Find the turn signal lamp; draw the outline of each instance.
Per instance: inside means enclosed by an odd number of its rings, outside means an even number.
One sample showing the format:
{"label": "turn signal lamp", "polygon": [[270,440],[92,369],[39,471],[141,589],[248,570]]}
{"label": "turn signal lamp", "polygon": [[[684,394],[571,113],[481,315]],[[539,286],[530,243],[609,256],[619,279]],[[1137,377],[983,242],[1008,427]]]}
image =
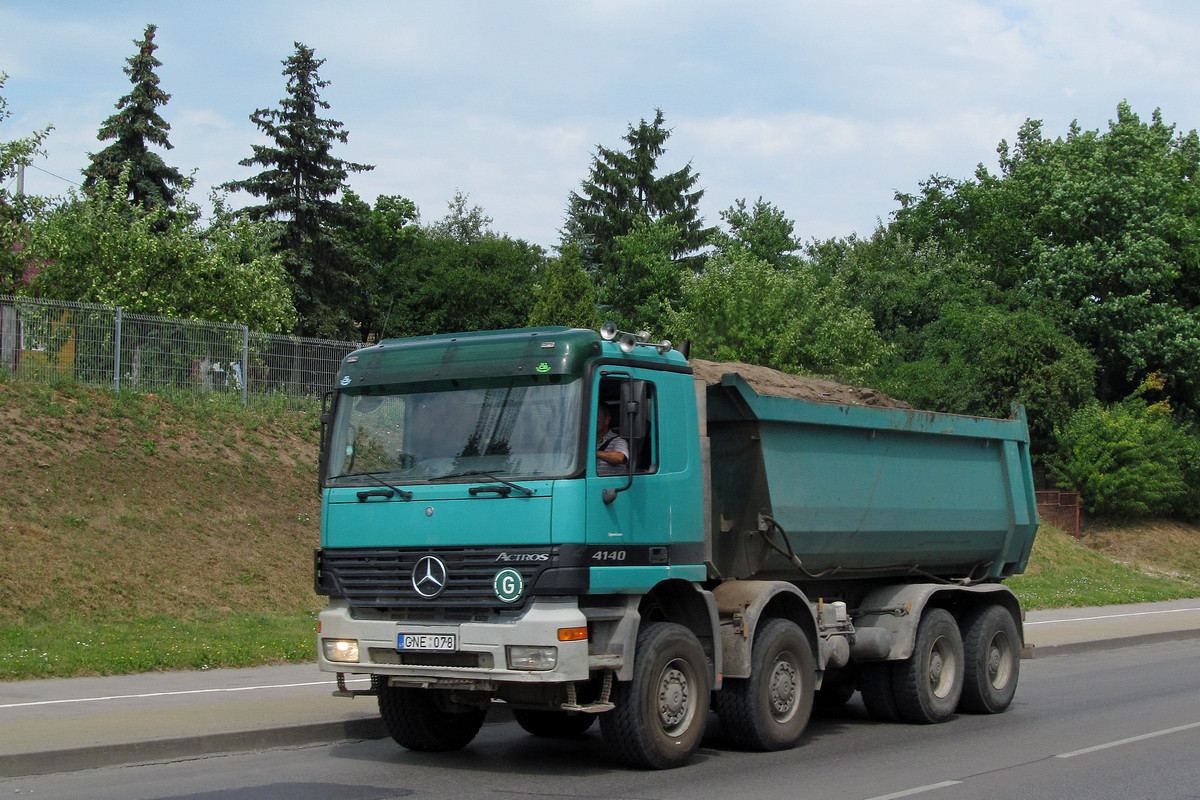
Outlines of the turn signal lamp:
{"label": "turn signal lamp", "polygon": [[588,639],[588,630],[586,626],[571,628],[562,628],[558,629],[558,639],[560,642],[585,641]]}

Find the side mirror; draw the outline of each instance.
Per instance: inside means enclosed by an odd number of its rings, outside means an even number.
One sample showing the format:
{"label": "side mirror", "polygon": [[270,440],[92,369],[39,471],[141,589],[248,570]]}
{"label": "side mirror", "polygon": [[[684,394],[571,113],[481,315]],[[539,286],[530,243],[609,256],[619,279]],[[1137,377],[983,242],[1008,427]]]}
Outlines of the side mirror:
{"label": "side mirror", "polygon": [[332,421],[335,398],[335,392],[331,390],[325,393],[322,398],[322,408],[319,416],[320,428],[320,439],[318,461],[318,493],[322,491],[327,471],[329,438],[328,429]]}

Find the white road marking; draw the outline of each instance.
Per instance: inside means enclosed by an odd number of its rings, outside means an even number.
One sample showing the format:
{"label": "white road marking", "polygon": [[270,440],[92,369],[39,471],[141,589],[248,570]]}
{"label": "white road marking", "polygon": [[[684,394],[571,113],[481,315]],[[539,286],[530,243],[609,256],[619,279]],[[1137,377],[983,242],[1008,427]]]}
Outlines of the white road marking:
{"label": "white road marking", "polygon": [[1115,619],[1142,616],[1154,616],[1163,614],[1195,612],[1200,612],[1200,608],[1180,608],[1154,611],[1132,612],[1117,614],[1100,615],[1085,617],[1075,617],[1059,619],[1034,621],[1026,621],[1023,626],[1028,627],[1032,626],[1070,623],[1086,621]]}
{"label": "white road marking", "polygon": [[907,797],[940,789],[952,786],[959,785],[962,781],[953,780],[928,785],[870,798],[867,800],[893,800],[900,798]]}
{"label": "white road marking", "polygon": [[[332,681],[315,681],[299,683],[217,688],[158,692],[135,694],[63,699],[23,702],[18,703],[0,704],[0,709],[105,701],[139,699],[170,696],[178,696],[211,693],[226,693],[250,691],[308,687],[309,686],[336,686]],[[369,678],[346,679],[346,684],[368,682]]]}
{"label": "white road marking", "polygon": [[1056,758],[1064,759],[1125,745],[1135,743],[1200,727],[1200,722],[1189,724],[1111,742],[1083,749],[1056,755]]}

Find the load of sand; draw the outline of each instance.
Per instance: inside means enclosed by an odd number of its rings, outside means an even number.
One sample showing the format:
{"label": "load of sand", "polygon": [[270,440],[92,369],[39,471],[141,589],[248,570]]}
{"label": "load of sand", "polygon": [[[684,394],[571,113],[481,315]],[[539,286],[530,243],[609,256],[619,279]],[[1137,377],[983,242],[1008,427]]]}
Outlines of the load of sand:
{"label": "load of sand", "polygon": [[740,375],[758,394],[801,399],[820,402],[889,408],[912,408],[908,404],[890,397],[874,389],[847,385],[825,380],[785,373],[774,369],[737,362],[714,362],[701,359],[690,359],[689,363],[695,375],[710,385],[720,383],[723,375],[733,373]]}

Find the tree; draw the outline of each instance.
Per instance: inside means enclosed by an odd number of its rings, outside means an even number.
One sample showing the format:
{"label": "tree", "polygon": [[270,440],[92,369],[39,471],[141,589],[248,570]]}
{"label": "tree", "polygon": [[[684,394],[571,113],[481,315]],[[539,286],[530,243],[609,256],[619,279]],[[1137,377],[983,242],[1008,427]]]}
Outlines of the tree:
{"label": "tree", "polygon": [[925,326],[941,318],[946,308],[1002,304],[1002,297],[977,264],[961,253],[950,253],[935,240],[930,239],[918,246],[903,233],[879,228],[868,238],[851,237],[811,243],[806,249],[806,255],[818,273],[841,282],[852,305],[870,313],[877,331],[884,339],[898,346],[897,358],[917,357],[910,349],[913,337]]}
{"label": "tree", "polygon": [[265,202],[241,209],[252,220],[275,219],[284,227],[278,245],[293,281],[295,307],[300,316],[297,334],[354,337],[356,321],[349,312],[362,288],[361,279],[366,267],[330,232],[348,222],[348,208],[334,198],[345,189],[349,173],[374,169],[369,165],[348,162],[331,155],[335,142],[346,143],[349,137],[341,122],[318,116],[331,106],[320,98],[319,91],[329,85],[317,74],[325,59],[315,59],[314,50],[296,41],[294,54],[283,61],[287,95],[276,109],[257,109],[249,117],[274,144],[252,146],[252,155],[238,162],[243,166],[259,166],[264,169],[254,177],[226,183],[224,189],[247,192]]}
{"label": "tree", "polygon": [[[159,87],[159,79],[154,70],[163,64],[153,55],[158,46],[154,44],[156,25],[148,24],[142,41],[135,41],[139,51],[128,59],[124,70],[133,85],[132,91],[118,100],[116,113],[104,121],[96,137],[102,141],[113,140],[112,144],[95,154],[88,154],[91,162],[83,171],[85,191],[91,192],[101,180],[110,188],[119,184],[127,186],[133,206],[148,209],[155,206],[175,207],[184,179],[178,170],[165,164],[161,156],[149,149],[153,145],[169,150],[173,149],[168,138],[170,126],[156,111],[172,97]],[[128,181],[123,181],[120,177],[127,161],[129,165]]]}
{"label": "tree", "polygon": [[[48,126],[25,137],[5,142],[0,141],[0,294],[12,294],[26,283],[28,259],[24,252],[26,243],[25,222],[41,205],[40,200],[10,194],[6,187],[21,167],[30,165],[34,157],[43,153],[41,145],[52,129]],[[10,116],[4,96],[0,93],[0,124]],[[1,93],[8,77],[6,73],[0,72],[0,89]]]}
{"label": "tree", "polygon": [[681,288],[682,309],[669,313],[673,338],[691,340],[693,355],[720,361],[743,361],[791,372],[814,374],[844,380],[860,380],[887,353],[887,347],[873,329],[869,315],[847,303],[837,282],[825,283],[808,267],[786,273],[737,249],[709,260],[701,274],[683,280]]}
{"label": "tree", "polygon": [[363,342],[379,339],[411,326],[402,318],[406,308],[405,301],[420,287],[407,279],[405,266],[414,262],[427,235],[419,223],[419,212],[414,202],[399,195],[379,195],[372,208],[352,191],[343,193],[342,204],[346,207],[344,218],[349,221],[338,228],[338,234],[346,245],[354,249],[356,262],[367,265],[360,281],[364,290],[358,292],[350,311],[358,323],[359,334]]}
{"label": "tree", "polygon": [[1029,120],[1019,129],[1014,147],[1000,142],[1000,175],[993,175],[980,165],[973,180],[959,182],[937,177],[923,184],[920,196],[898,195],[902,208],[896,212],[893,229],[919,242],[933,237],[950,253],[963,253],[983,266],[1000,287],[1009,290],[1012,302],[1050,316],[1061,328],[1089,348],[1101,364],[1097,394],[1103,402],[1114,402],[1130,393],[1148,373],[1161,372],[1172,397],[1187,411],[1200,412],[1200,386],[1193,367],[1200,359],[1200,175],[1200,139],[1194,131],[1178,135],[1157,110],[1149,123],[1143,123],[1126,102],[1120,104],[1106,132],[1083,131],[1073,123],[1065,137],[1051,140],[1043,136],[1040,122]]}
{"label": "tree", "polygon": [[1009,311],[989,306],[951,306],[944,309],[940,318],[922,327],[914,337],[906,360],[889,360],[877,368],[871,382],[889,394],[924,409],[977,416],[1007,417],[1014,401],[1026,406],[1033,452],[1041,453],[1050,448],[1054,430],[1065,424],[1075,410],[1093,400],[1094,378],[1098,365],[1088,350],[1055,327],[1052,321],[1028,310]]}
{"label": "tree", "polygon": [[765,201],[760,197],[749,210],[745,199],[738,199],[733,206],[721,212],[721,216],[729,228],[729,234],[718,230],[713,233],[710,242],[722,253],[735,248],[745,250],[753,257],[780,269],[791,269],[799,264],[799,252],[803,246],[794,233],[794,221],[787,218],[781,209]]}
{"label": "tree", "polygon": [[580,261],[578,245],[566,245],[558,257],[549,260],[539,272],[537,285],[534,291],[535,301],[527,323],[531,326],[563,325],[582,328],[595,329],[599,323],[595,298],[595,287]]}
{"label": "tree", "polygon": [[1084,505],[1090,512],[1113,517],[1131,517],[1177,513],[1194,519],[1197,514],[1196,468],[1200,463],[1200,440],[1190,434],[1172,418],[1168,403],[1148,403],[1144,396],[1147,392],[1164,388],[1161,376],[1151,375],[1134,394],[1117,404],[1107,405],[1094,403],[1083,406],[1056,432],[1058,448],[1048,459],[1050,470],[1061,485],[1079,492]]}
{"label": "tree", "polygon": [[602,292],[607,291],[616,267],[609,258],[616,247],[618,238],[632,233],[638,224],[661,222],[676,228],[680,233],[673,250],[664,254],[675,261],[697,252],[705,243],[713,230],[704,226],[698,207],[705,190],[697,187],[699,176],[688,163],[681,170],[658,176],[658,159],[666,153],[665,144],[672,132],[663,126],[664,118],[661,109],[656,109],[654,121],[648,124],[644,118],[637,127],[631,125],[623,139],[629,146],[626,151],[597,146],[589,178],[583,182],[580,192],[571,192],[563,234],[563,244],[579,244],[583,264],[588,271],[598,273]]}
{"label": "tree", "polygon": [[663,219],[651,221],[638,220],[629,233],[616,237],[612,251],[606,260],[609,277],[602,289],[602,313],[624,329],[647,330],[657,335],[666,329],[671,302],[678,299],[683,281],[692,274],[687,264],[671,258],[670,254],[680,247],[682,233],[678,226]]}
{"label": "tree", "polygon": [[467,244],[472,244],[492,234],[488,227],[494,222],[479,205],[468,207],[469,196],[459,189],[452,200],[448,203],[449,211],[443,219],[429,226],[429,232],[433,237],[452,239]]}
{"label": "tree", "polygon": [[387,329],[389,336],[409,336],[462,331],[515,328],[525,325],[532,308],[534,281],[545,260],[541,248],[522,241],[499,236],[489,236],[470,244],[451,239],[433,237],[423,230],[409,250],[395,261],[382,266],[377,286],[380,295],[391,307]]}
{"label": "tree", "polygon": [[[272,233],[265,224],[235,219],[220,197],[214,197],[215,219],[209,229],[199,225],[199,208],[181,198],[175,214],[162,204],[144,210],[134,205],[124,181],[111,187],[100,179],[87,197],[73,194],[31,224],[30,256],[42,263],[32,288],[40,297],[122,306],[127,312],[244,324],[264,333],[283,331],[295,321],[286,275],[279,256],[271,252]],[[119,177],[129,180],[127,171]]]}

